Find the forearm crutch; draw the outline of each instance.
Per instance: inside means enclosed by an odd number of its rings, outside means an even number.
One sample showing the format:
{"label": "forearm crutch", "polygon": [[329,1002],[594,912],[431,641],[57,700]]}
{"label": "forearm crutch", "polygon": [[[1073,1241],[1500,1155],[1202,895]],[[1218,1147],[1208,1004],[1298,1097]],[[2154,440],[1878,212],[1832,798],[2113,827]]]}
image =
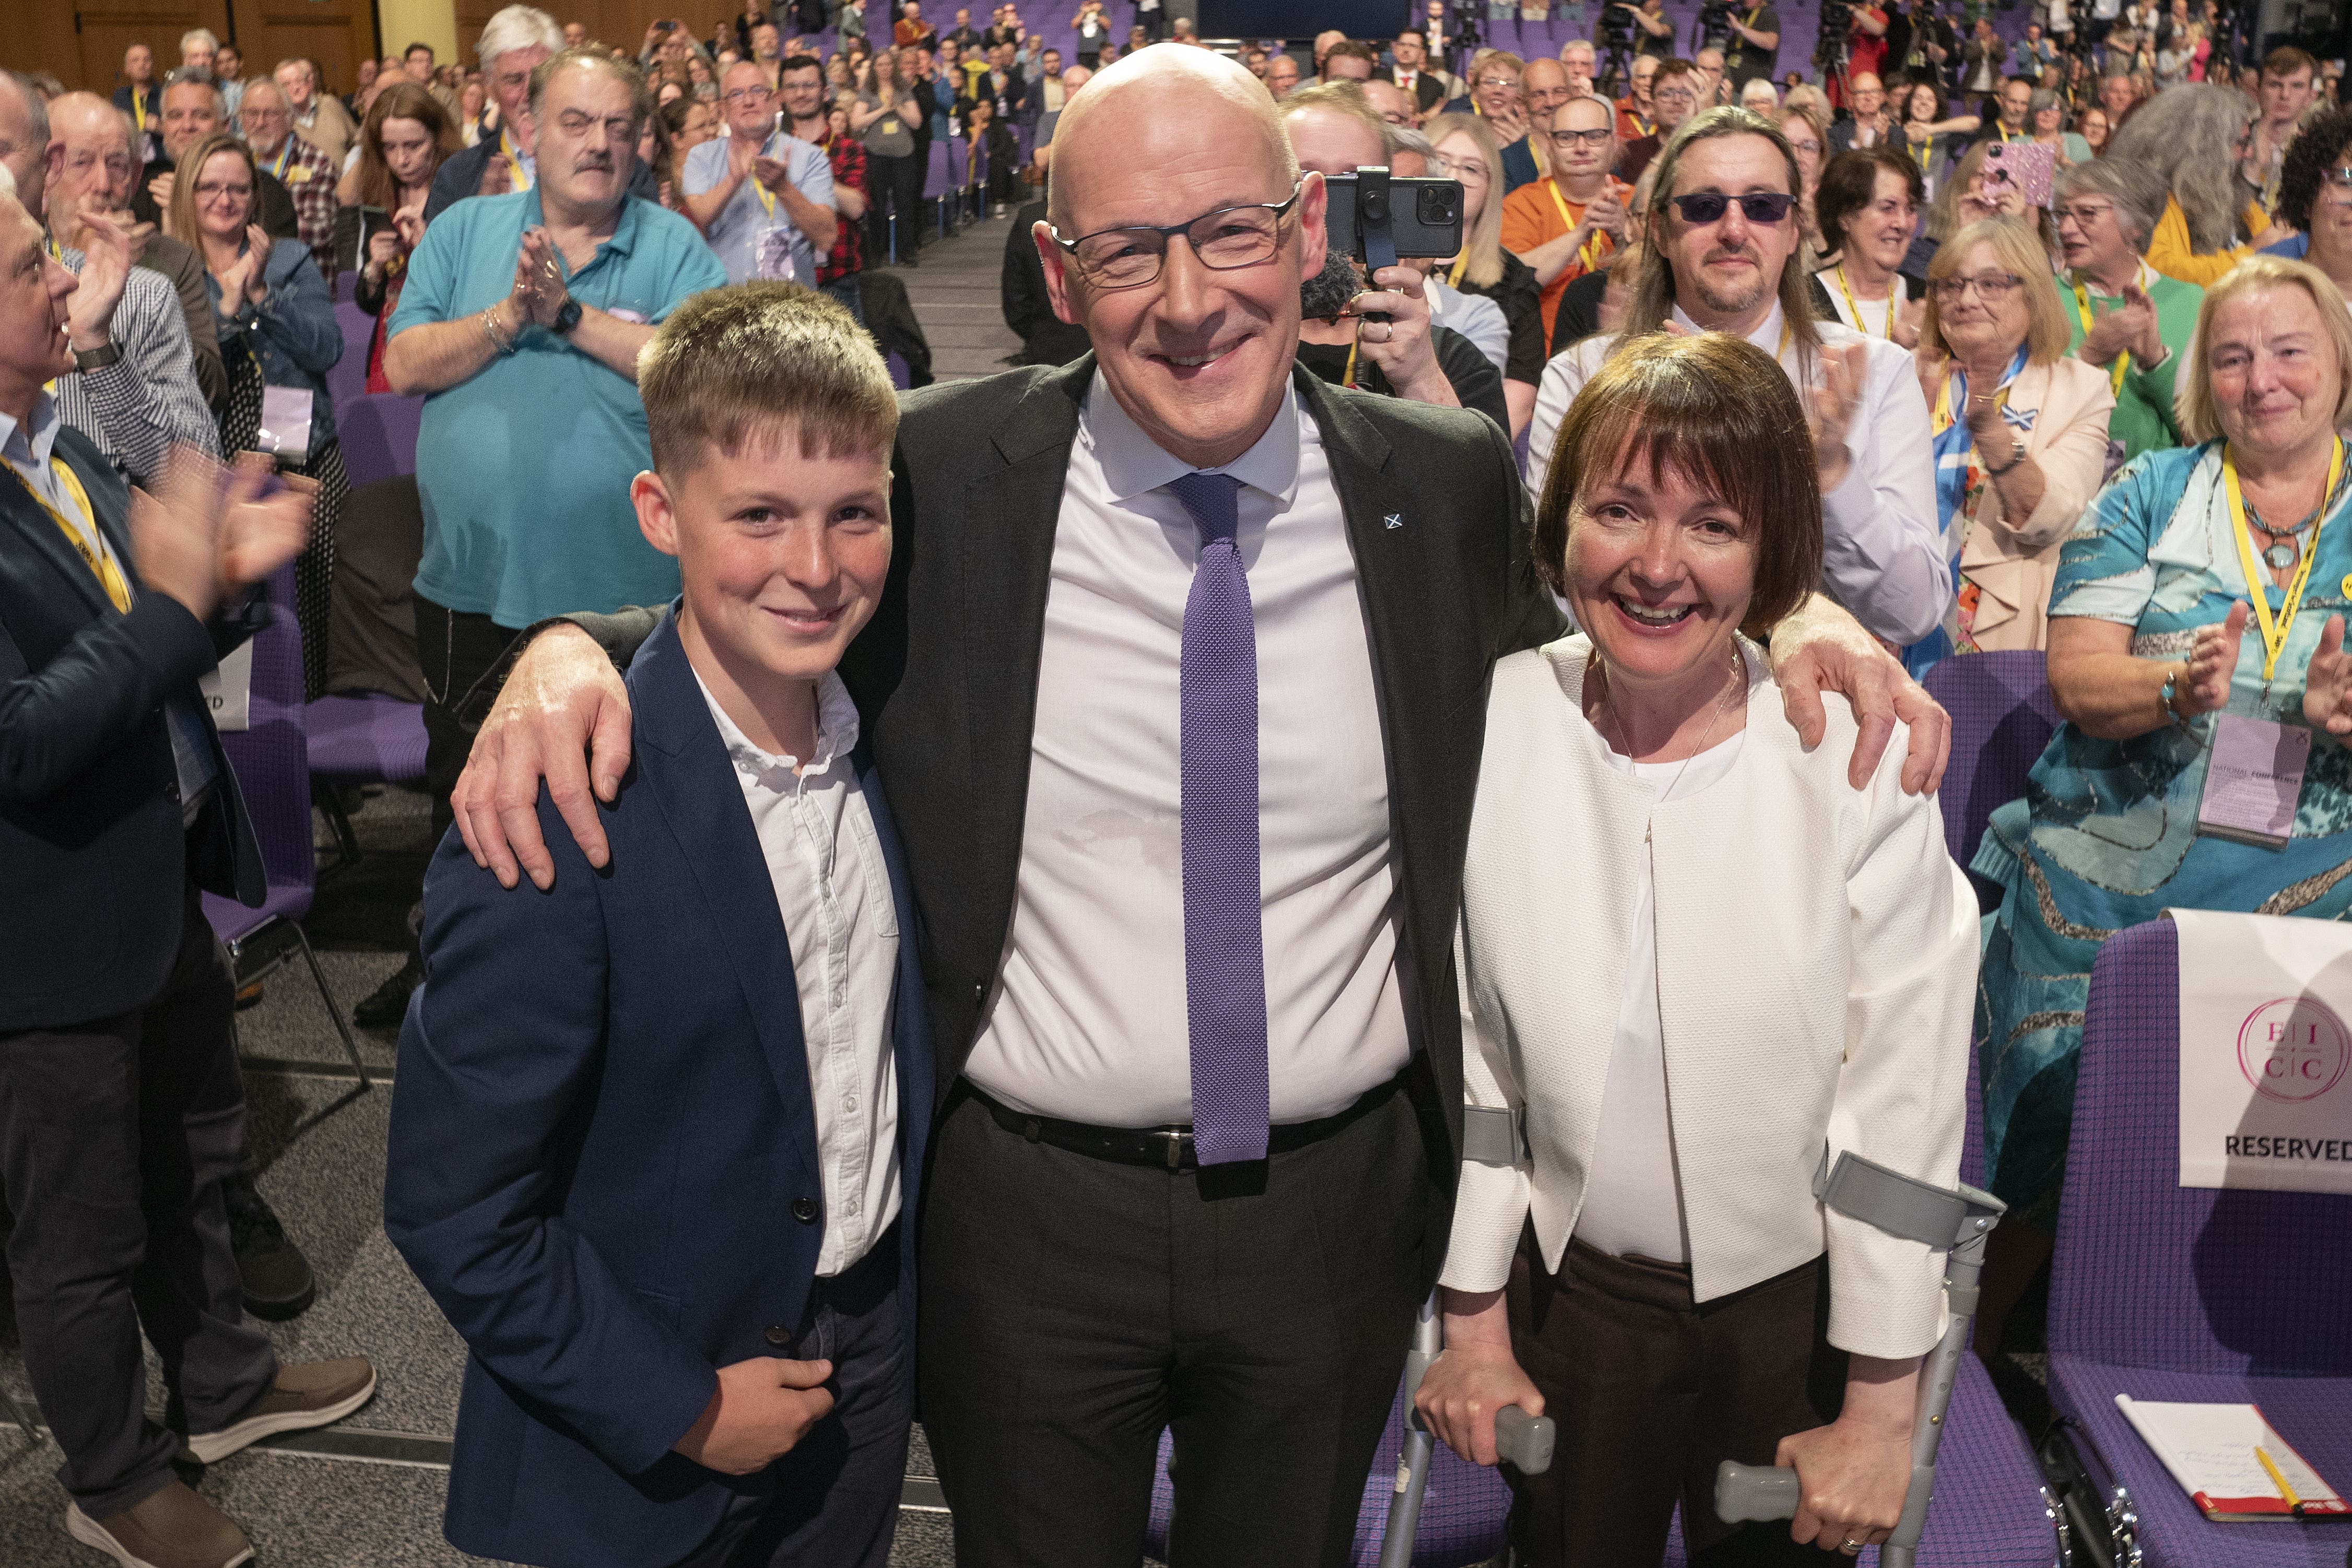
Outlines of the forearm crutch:
{"label": "forearm crutch", "polygon": [[[1423,1375],[1444,1348],[1439,1291],[1434,1290],[1420,1308],[1404,1372],[1404,1434],[1378,1568],[1410,1568],[1435,1442],[1413,1402]],[[1496,1413],[1495,1427],[1498,1458],[1530,1476],[1548,1470],[1555,1448],[1556,1424],[1551,1418],[1532,1416],[1517,1406],[1507,1406]],[[1465,1106],[1464,1155],[1465,1161],[1511,1166],[1526,1155],[1517,1113],[1501,1108]]]}
{"label": "forearm crutch", "polygon": [[[1911,1472],[1900,1519],[1880,1552],[1881,1568],[1912,1568],[1934,1487],[1935,1466],[1948,1410],[1978,1298],[1987,1238],[2006,1208],[2000,1199],[1967,1186],[1949,1191],[1901,1175],[1848,1151],[1841,1154],[1832,1171],[1826,1149],[1813,1185],[1814,1195],[1831,1208],[1892,1236],[1949,1252],[1944,1283],[1951,1322],[1925,1364],[1927,1383],[1915,1414]],[[1750,1467],[1726,1460],[1719,1468],[1715,1497],[1716,1513],[1727,1522],[1793,1518],[1798,1511],[1801,1487],[1792,1468]]]}

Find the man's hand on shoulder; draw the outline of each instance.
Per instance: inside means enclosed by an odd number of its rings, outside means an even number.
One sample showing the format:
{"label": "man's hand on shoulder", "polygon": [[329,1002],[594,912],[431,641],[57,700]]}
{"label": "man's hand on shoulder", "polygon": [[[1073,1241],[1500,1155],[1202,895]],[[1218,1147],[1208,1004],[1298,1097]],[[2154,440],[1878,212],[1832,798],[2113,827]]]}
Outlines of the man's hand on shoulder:
{"label": "man's hand on shoulder", "polygon": [[1786,715],[1808,749],[1821,743],[1827,723],[1820,695],[1825,689],[1846,696],[1860,730],[1848,777],[1853,788],[1863,789],[1876,770],[1898,718],[1909,727],[1909,746],[1900,781],[1906,794],[1930,794],[1939,787],[1949,755],[1949,717],[1904,670],[1902,665],[1847,612],[1818,593],[1772,630],[1771,655],[1774,678],[1782,689]]}
{"label": "man's hand on shoulder", "polygon": [[474,860],[510,890],[519,884],[518,866],[541,892],[552,886],[554,866],[539,830],[535,801],[541,779],[589,863],[602,868],[610,856],[595,802],[614,800],[630,759],[630,705],[625,685],[602,648],[580,627],[565,623],[551,627],[526,645],[477,736],[469,758],[452,793],[456,821]]}

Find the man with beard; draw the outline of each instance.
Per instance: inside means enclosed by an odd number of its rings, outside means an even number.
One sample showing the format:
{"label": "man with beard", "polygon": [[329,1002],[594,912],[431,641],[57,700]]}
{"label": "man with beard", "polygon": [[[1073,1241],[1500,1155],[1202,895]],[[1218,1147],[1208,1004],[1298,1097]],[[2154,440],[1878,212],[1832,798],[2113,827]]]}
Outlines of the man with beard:
{"label": "man with beard", "polygon": [[1917,641],[1937,625],[1953,591],[1951,569],[1940,544],[1927,411],[1906,350],[1812,318],[1795,204],[1799,175],[1794,154],[1771,123],[1744,110],[1725,107],[1696,115],[1669,142],[1658,160],[1646,225],[1647,244],[1622,334],[1590,337],[1550,361],[1540,384],[1531,432],[1528,488],[1540,495],[1559,424],[1580,390],[1622,341],[1672,326],[1686,332],[1718,330],[1747,339],[1780,361],[1808,402],[1820,464],[1824,538],[1822,590],[1845,606],[1873,634],[1897,647]]}

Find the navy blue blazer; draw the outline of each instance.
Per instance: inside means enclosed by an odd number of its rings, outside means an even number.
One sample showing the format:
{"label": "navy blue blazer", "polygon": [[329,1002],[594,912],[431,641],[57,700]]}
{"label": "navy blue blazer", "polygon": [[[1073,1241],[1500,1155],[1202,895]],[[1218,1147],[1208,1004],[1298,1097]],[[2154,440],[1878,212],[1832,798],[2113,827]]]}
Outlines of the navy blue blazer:
{"label": "navy blue blazer", "polygon": [[[766,1331],[798,1327],[822,1241],[823,1205],[815,1122],[792,955],[762,851],[734,770],[679,642],[672,609],[631,669],[634,763],[604,820],[613,857],[593,870],[542,797],[543,827],[558,866],[551,890],[507,892],[447,833],[425,879],[425,976],[402,1031],[385,1185],[385,1230],[468,1345],[445,1530],[459,1549],[487,1557],[587,1568],[672,1562],[709,1536],[730,1499],[759,1478],[728,1478],[671,1452],[716,1392],[716,1366],[778,1353]],[[861,758],[861,779],[887,864],[900,942],[893,1016],[901,1168],[900,1295],[912,1387],[915,1210],[935,1079],[911,895],[884,795]]]}
{"label": "navy blue blazer", "polygon": [[[266,896],[265,869],[232,772],[195,682],[267,616],[266,601],[231,608],[206,625],[164,594],[139,591],[127,524],[128,486],[94,444],[67,425],[53,448],[84,486],[99,527],[131,575],[135,595],[130,612],[120,612],[55,521],[14,474],[0,473],[0,1032],[81,1023],[136,1010],[160,991],[179,947],[188,880],[257,908]],[[185,828],[163,706],[172,698],[186,699],[203,717],[220,784],[206,810]]]}

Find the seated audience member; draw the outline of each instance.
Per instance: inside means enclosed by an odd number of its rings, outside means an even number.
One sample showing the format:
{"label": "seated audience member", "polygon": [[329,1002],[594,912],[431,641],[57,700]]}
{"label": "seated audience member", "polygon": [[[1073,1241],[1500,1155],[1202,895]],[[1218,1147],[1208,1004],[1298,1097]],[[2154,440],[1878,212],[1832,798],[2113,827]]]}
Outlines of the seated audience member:
{"label": "seated audience member", "polygon": [[1370,46],[1356,40],[1342,38],[1323,54],[1318,80],[1323,83],[1343,80],[1361,86],[1371,79],[1377,68],[1378,54]]}
{"label": "seated audience member", "polygon": [[1937,630],[1906,652],[1915,676],[1947,654],[2045,646],[2045,611],[2062,543],[2103,481],[2114,399],[2106,374],[2068,353],[2067,314],[2034,231],[2011,219],[1990,219],[1968,225],[1940,248],[1928,271],[1929,298],[1918,347],[1919,382],[1929,401],[1937,506],[1946,557],[1952,562],[1955,596]]}
{"label": "seated audience member", "polygon": [[432,976],[404,1028],[386,1171],[386,1229],[472,1352],[458,1415],[446,1534],[465,1551],[571,1565],[721,1564],[756,1533],[759,1561],[881,1568],[890,1554],[912,1415],[914,1220],[934,1084],[913,904],[884,797],[859,747],[859,715],[834,665],[879,603],[889,564],[894,392],[877,350],[844,310],[812,291],[765,281],[701,296],[673,315],[646,350],[641,374],[654,466],[630,485],[644,537],[677,560],[684,591],[629,672],[637,767],[605,817],[616,862],[602,876],[573,852],[547,899],[512,897],[448,834],[428,876],[425,938]]}
{"label": "seated audience member", "polygon": [[1550,172],[1548,145],[1540,131],[1550,124],[1557,110],[1577,94],[1570,89],[1568,72],[1560,61],[1540,57],[1529,60],[1522,70],[1520,83],[1520,110],[1528,125],[1527,152],[1538,179]]}
{"label": "seated audience member", "polygon": [[1391,49],[1392,68],[1387,73],[1387,80],[1404,92],[1412,102],[1416,118],[1426,118],[1440,110],[1448,94],[1439,74],[1429,68],[1428,53],[1423,34],[1410,29],[1397,35]]}
{"label": "seated audience member", "polygon": [[1625,202],[1632,187],[1611,174],[1618,152],[1608,104],[1594,97],[1564,103],[1540,131],[1549,141],[1549,175],[1505,195],[1501,203],[1499,242],[1528,268],[1539,287],[1539,308],[1548,347],[1553,342],[1553,325],[1561,296],[1574,279],[1604,268],[1626,234]]}
{"label": "seated audience member", "polygon": [[[160,479],[170,447],[185,444],[211,455],[220,451],[213,423],[196,381],[183,313],[171,286],[159,275],[133,265],[131,227],[85,190],[62,212],[54,211],[47,182],[53,168],[62,172],[68,153],[54,138],[49,107],[23,77],[0,70],[0,165],[12,176],[16,202],[37,223],[48,222],[62,267],[81,281],[61,312],[73,362],[53,381],[58,414],[141,486]],[[56,234],[61,227],[79,246],[66,249]]]}
{"label": "seated audience member", "polygon": [[225,134],[205,138],[184,158],[168,217],[172,235],[205,256],[230,389],[228,411],[221,418],[221,450],[235,453],[257,447],[276,454],[281,467],[317,483],[310,542],[296,563],[296,610],[302,632],[306,700],[323,695],[336,527],[349,493],[326,377],[345,348],[331,295],[300,240],[272,240],[255,224],[253,193],[258,177],[249,147]]}
{"label": "seated audience member", "polygon": [[1626,81],[1627,94],[1615,101],[1618,141],[1621,146],[1650,136],[1655,129],[1651,95],[1660,60],[1658,57],[1642,54],[1633,60]]}
{"label": "seated audience member", "polygon": [[2053,147],[2058,168],[2089,162],[2094,155],[2087,142],[2076,131],[2066,129],[2066,103],[2055,90],[2036,88],[2030,101],[2029,119],[2032,141]]}
{"label": "seated audience member", "polygon": [[[261,500],[264,466],[249,463],[231,476],[192,452],[135,498],[104,453],[61,420],[44,383],[74,371],[68,321],[76,279],[48,256],[40,224],[10,195],[0,199],[0,507],[17,543],[0,554],[0,638],[10,664],[0,683],[0,899],[10,960],[0,970],[0,1176],[13,1219],[6,1257],[24,1370],[63,1459],[66,1532],[120,1562],[228,1567],[253,1555],[242,1531],[173,1473],[184,1448],[210,1464],[273,1432],[326,1426],[366,1403],[376,1380],[363,1357],[286,1366],[241,1309],[222,1190],[243,1152],[244,1101],[234,1041],[231,970],[199,903],[200,888],[260,906],[267,884],[258,845],[196,682],[269,613],[248,594],[302,546],[310,494],[299,483]],[[148,1418],[142,1332],[159,1353],[174,1432]]]}
{"label": "seated audience member", "polygon": [[[2010,1205],[1990,1255],[1976,1342],[1986,1354],[2000,1344],[2001,1322],[2050,1249],[2064,1166],[2089,971],[2105,936],[2180,906],[2334,920],[2352,914],[2352,881],[2337,873],[2351,852],[2352,795],[2342,757],[2352,737],[2352,660],[2340,651],[2352,549],[2341,427],[2352,423],[2352,320],[2335,285],[2306,263],[2255,256],[2208,287],[2182,373],[2180,430],[2191,445],[2139,455],[2105,487],[2066,542],[2050,602],[2049,680],[2064,722],[2032,770],[2027,796],[1995,811],[1972,868],[2006,891],[1988,936],[1978,1017],[1988,1186]],[[2313,745],[2288,838],[2270,848],[2200,831],[2200,803],[2221,731],[2256,720],[2305,729]]]}
{"label": "seated audience member", "polygon": [[[1304,281],[1298,364],[1326,382],[1441,406],[1461,406],[1486,413],[1507,437],[1511,425],[1500,372],[1466,338],[1433,320],[1422,271],[1405,265],[1366,277],[1363,263],[1336,246],[1328,249],[1322,272]],[[1388,158],[1386,129],[1351,82],[1305,88],[1284,101],[1282,120],[1301,169],[1331,176],[1381,163]],[[1369,322],[1362,318],[1377,312],[1390,319]]]}
{"label": "seated audience member", "polygon": [[2333,280],[2347,298],[2352,298],[2352,110],[2335,110],[2314,116],[2287,149],[2282,166],[2277,208],[2280,225],[2308,237],[2304,257]]}
{"label": "seated audience member", "polygon": [[1519,88],[1523,66],[1517,56],[1498,49],[1484,53],[1473,71],[1470,98],[1447,102],[1446,112],[1474,112],[1487,120],[1501,149],[1506,194],[1535,181],[1540,173],[1529,143],[1529,122]]}
{"label": "seated audience member", "polygon": [[1825,161],[1828,117],[1792,97],[1771,120],[1796,157],[1800,177],[1799,214],[1802,225],[1804,243],[1811,252],[1808,260],[1814,261],[1826,250],[1815,207],[1817,189]]}
{"label": "seated audience member", "polygon": [[[1855,720],[1833,703],[1826,745],[1802,745],[1756,642],[1811,593],[1824,545],[1807,418],[1781,369],[1752,344],[1711,333],[1633,343],[1600,370],[1571,406],[1537,516],[1536,570],[1568,602],[1581,632],[1500,660],[1492,677],[1458,930],[1466,1103],[1522,1118],[1528,1154],[1517,1166],[1464,1163],[1444,1276],[1446,1346],[1417,1393],[1416,1406],[1465,1459],[1495,1464],[1493,1412],[1513,1403],[1559,1420],[1564,1465],[1513,1482],[1512,1542],[1524,1562],[1634,1563],[1659,1557],[1677,1503],[1695,1560],[1763,1562],[1792,1557],[1789,1525],[1726,1523],[1712,1511],[1715,1460],[1794,1464],[1809,1503],[1794,1521],[1798,1542],[1851,1552],[1884,1539],[1903,1512],[1919,1369],[1944,1321],[1941,1255],[1862,1225],[1828,1221],[1810,1183],[1827,1145],[1940,1187],[1958,1179],[1978,914],[1931,798],[1906,794],[1891,754],[1856,792],[1846,774]],[[1591,896],[1599,869],[1615,872],[1613,897]],[[1784,953],[1810,955],[1801,977],[1787,974]],[[1564,788],[1589,809],[1559,810]]]}
{"label": "seated audience member", "polygon": [[2106,372],[2116,406],[2109,421],[2107,473],[2140,454],[2180,444],[2175,409],[2176,377],[2194,331],[2203,289],[2153,271],[2140,256],[2160,214],[2165,193],[2144,168],[2118,161],[2100,160],[2071,165],[2061,172],[2054,188],[2056,226],[2068,270],[2059,283],[2069,307],[2074,356]]}
{"label": "seated audience member", "polygon": [[[832,249],[838,220],[834,209],[830,162],[821,149],[777,127],[777,104],[757,63],[747,61],[728,68],[721,77],[722,136],[698,147],[686,161],[683,193],[687,214],[699,227],[732,283],[761,277],[791,280],[814,287],[818,258]],[[782,73],[801,76],[803,93],[814,94],[822,77],[822,63],[803,54],[782,61]]]}
{"label": "seated audience member", "polygon": [[1738,106],[1768,119],[1771,118],[1780,105],[1780,92],[1768,78],[1754,78],[1738,90]]}
{"label": "seated audience member", "polygon": [[280,60],[272,77],[288,101],[293,131],[341,171],[351,149],[357,144],[359,126],[341,99],[320,90],[315,64],[304,57]]}
{"label": "seated audience member", "polygon": [[1813,275],[1815,301],[1843,324],[1864,335],[1885,338],[1906,349],[1916,347],[1924,311],[1925,278],[1903,273],[1924,197],[1924,182],[1911,159],[1893,146],[1879,144],[1837,154],[1825,167],[1815,197],[1816,214],[1824,238],[1838,258],[1833,265]]}
{"label": "seated audience member", "polygon": [[2302,49],[2288,46],[2273,49],[2262,62],[2254,93],[2261,107],[2240,166],[2241,176],[2256,193],[2256,200],[2266,213],[2275,213],[2285,152],[2316,99],[2316,59]]}
{"label": "seated audience member", "polygon": [[2168,199],[2145,254],[2149,267],[2168,277],[2209,287],[2252,251],[2270,222],[2257,203],[2247,198],[2237,172],[2258,110],[2252,101],[2238,90],[2204,84],[2189,84],[2161,93],[2144,105],[2112,136],[2105,157],[2137,162],[2151,172],[2168,191]]}
{"label": "seated audience member", "polygon": [[1620,148],[1612,172],[1620,182],[1628,185],[1637,179],[1677,128],[1703,108],[1699,101],[1700,78],[1696,68],[1687,60],[1675,58],[1663,61],[1655,72],[1650,94],[1654,118],[1651,132]]}
{"label": "seated audience member", "polygon": [[1626,237],[1606,270],[1588,273],[1570,284],[1559,298],[1550,354],[1554,358],[1597,332],[1613,334],[1622,329],[1633,281],[1641,277],[1643,243],[1650,195],[1655,185],[1655,161],[1626,199]]}
{"label": "seated audience member", "polygon": [[1801,392],[1810,388],[1826,523],[1822,586],[1874,635],[1899,647],[1919,641],[1939,623],[1952,593],[1948,562],[1939,544],[1927,419],[1910,355],[1895,345],[1812,317],[1795,208],[1800,173],[1795,155],[1772,124],[1736,109],[1717,109],[1695,117],[1662,152],[1646,225],[1650,249],[1622,333],[1589,339],[1548,363],[1531,429],[1528,485],[1539,495],[1561,420],[1577,393],[1617,346],[1673,323],[1686,331],[1723,330],[1756,344],[1780,362]]}
{"label": "seated audience member", "polygon": [[[1852,150],[1892,143],[1900,139],[1892,115],[1888,110],[1886,90],[1878,77],[1865,73],[1851,78],[1850,116],[1838,120],[1830,128],[1828,152],[1833,156]],[[1743,94],[1742,106],[1747,107]]]}
{"label": "seated audience member", "polygon": [[[449,823],[447,800],[497,664],[518,631],[564,609],[665,601],[677,588],[676,563],[643,540],[625,501],[629,478],[648,465],[645,414],[635,384],[637,356],[657,324],[691,293],[725,285],[725,269],[688,221],[632,193],[634,148],[650,99],[635,68],[592,49],[553,55],[534,72],[527,119],[551,161],[528,189],[460,204],[427,225],[390,327],[383,371],[395,393],[427,395],[416,455],[425,547],[415,586],[419,665],[433,694],[425,709],[436,831]],[[368,1016],[396,1019],[417,976],[412,966],[388,979]]]}
{"label": "seated audience member", "polygon": [[253,152],[257,164],[287,188],[297,212],[297,238],[310,248],[314,265],[331,289],[336,269],[337,188],[341,172],[337,164],[291,130],[290,107],[274,82],[257,83],[245,97],[241,118],[243,138]]}
{"label": "seated audience member", "polygon": [[442,104],[416,84],[403,82],[377,95],[363,129],[360,154],[349,182],[352,207],[359,212],[363,234],[354,302],[376,320],[367,352],[366,392],[375,393],[392,391],[383,367],[390,324],[405,283],[408,262],[425,232],[425,213],[434,178],[443,162],[459,150]]}
{"label": "seated audience member", "polygon": [[2105,110],[2095,102],[2083,107],[2075,117],[2074,126],[2095,158],[2104,157],[2111,131],[2110,121]]}
{"label": "seated audience member", "polygon": [[[137,221],[169,229],[165,219],[180,160],[198,142],[215,134],[236,134],[222,114],[218,91],[208,77],[173,73],[163,87],[161,155],[148,164],[131,197],[131,211]],[[263,172],[258,189],[258,223],[273,240],[299,238],[299,216],[286,185],[275,177]]]}
{"label": "seated audience member", "polygon": [[1504,204],[1499,148],[1489,127],[1477,116],[1442,115],[1431,120],[1426,132],[1436,149],[1430,172],[1459,181],[1463,186],[1464,249],[1440,270],[1449,287],[1490,300],[1500,308],[1507,329],[1504,390],[1514,437],[1528,428],[1547,352],[1547,326],[1537,273],[1501,243]]}
{"label": "seated audience member", "polygon": [[52,145],[59,148],[56,172],[47,179],[43,201],[49,210],[52,235],[63,248],[87,250],[82,235],[83,213],[115,214],[129,233],[136,265],[167,280],[178,298],[198,389],[209,407],[225,406],[226,385],[203,263],[191,249],[163,233],[134,228],[126,214],[139,167],[136,131],[127,117],[93,93],[68,92],[48,103]]}
{"label": "seated audience member", "polygon": [[1297,88],[1302,76],[1297,57],[1286,52],[1274,55],[1269,60],[1264,81],[1270,95],[1277,102],[1284,100]]}

